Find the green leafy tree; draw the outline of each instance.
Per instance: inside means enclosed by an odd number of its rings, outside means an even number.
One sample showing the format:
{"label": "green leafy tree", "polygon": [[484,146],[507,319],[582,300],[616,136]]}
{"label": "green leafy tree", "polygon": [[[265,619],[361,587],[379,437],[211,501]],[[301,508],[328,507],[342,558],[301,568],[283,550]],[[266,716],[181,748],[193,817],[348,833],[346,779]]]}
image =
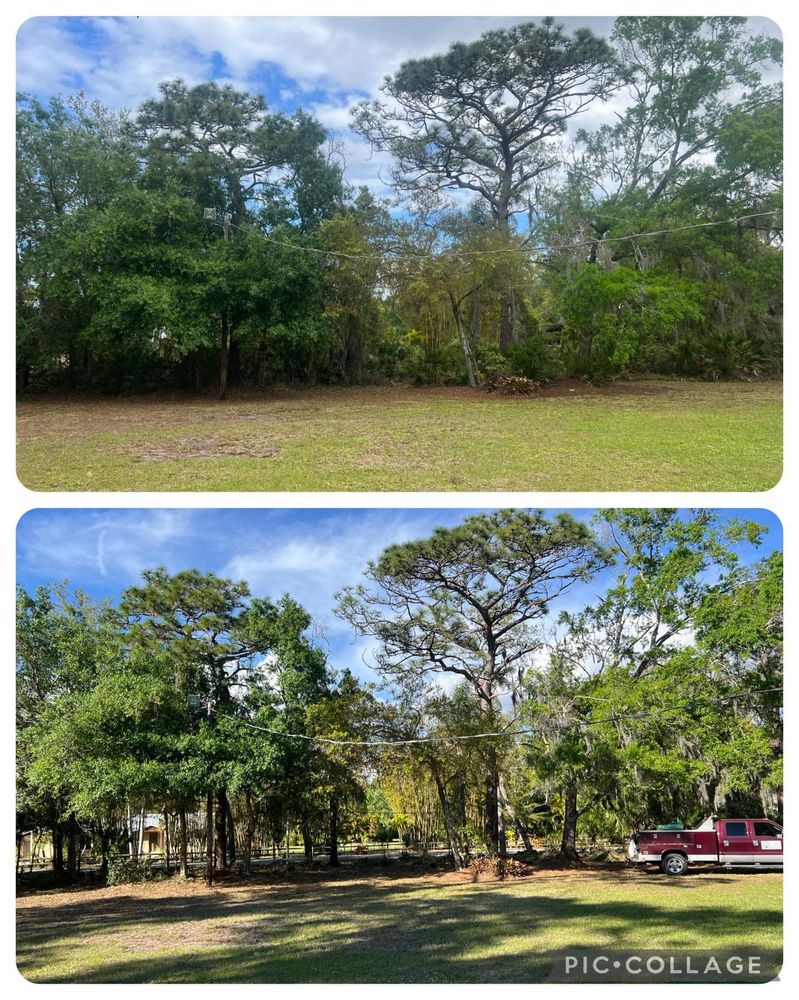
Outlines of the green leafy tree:
{"label": "green leafy tree", "polygon": [[[608,97],[618,86],[618,67],[610,46],[585,28],[570,35],[550,17],[538,23],[530,22],[488,32],[471,44],[454,43],[446,53],[408,61],[382,85],[386,101],[361,102],[354,111],[353,128],[369,140],[375,149],[390,152],[397,160],[393,178],[398,189],[411,192],[457,190],[473,193],[486,204],[500,229],[508,230],[515,213],[527,208],[536,180],[561,162],[556,140],[562,137],[569,121],[587,108],[594,100]],[[499,344],[506,348],[513,335],[511,295],[505,297]]]}
{"label": "green leafy tree", "polygon": [[[79,834],[74,798],[78,787],[72,771],[83,751],[79,745],[45,765],[42,760],[60,716],[71,713],[71,706],[87,696],[103,672],[121,660],[123,653],[117,630],[117,620],[109,607],[96,604],[80,591],[72,594],[63,586],[40,588],[32,595],[20,588],[17,597],[17,650],[16,669],[17,691],[17,779],[21,810],[18,824],[47,825],[52,830],[53,863],[56,874],[75,875],[79,846]],[[66,866],[63,850],[66,837]]]}
{"label": "green leafy tree", "polygon": [[[376,636],[382,647],[377,656],[380,671],[388,678],[416,677],[427,680],[444,674],[465,679],[477,697],[487,730],[498,724],[500,695],[512,688],[527,658],[541,644],[537,626],[547,613],[551,603],[569,591],[579,581],[587,579],[604,561],[600,550],[587,526],[563,513],[550,521],[539,512],[505,511],[470,517],[454,529],[437,528],[429,539],[389,547],[365,572],[369,584],[343,590],[337,610],[360,634]],[[485,834],[491,849],[499,849],[499,775],[496,755],[489,754],[485,777]]]}
{"label": "green leafy tree", "polygon": [[696,167],[700,157],[714,154],[723,130],[729,128],[732,114],[752,113],[780,102],[780,86],[762,83],[762,71],[781,62],[781,44],[777,39],[749,34],[744,17],[652,17],[617,17],[611,36],[629,79],[630,104],[614,125],[603,126],[592,135],[581,133],[594,181],[607,180],[611,200],[640,191],[650,199],[672,198]]}

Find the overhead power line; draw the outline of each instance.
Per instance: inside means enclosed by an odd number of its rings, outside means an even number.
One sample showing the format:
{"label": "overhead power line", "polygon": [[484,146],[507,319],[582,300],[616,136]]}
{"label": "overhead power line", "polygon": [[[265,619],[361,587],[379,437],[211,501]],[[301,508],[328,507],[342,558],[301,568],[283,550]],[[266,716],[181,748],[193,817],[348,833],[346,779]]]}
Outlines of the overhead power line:
{"label": "overhead power line", "polygon": [[[510,736],[534,735],[543,731],[541,728],[531,727],[461,735],[434,736],[400,739],[350,740],[296,733],[288,733],[272,728],[255,724],[241,718],[223,713],[215,713],[220,718],[227,718],[251,729],[286,739],[295,739],[308,742],[339,746],[397,746],[404,746],[434,743],[502,738]],[[630,719],[638,720],[685,709],[743,699],[756,695],[783,691],[781,687],[762,688],[713,698],[667,706],[651,711],[611,716],[605,719],[578,721],[562,727],[566,729],[611,724]]]}
{"label": "overhead power line", "polygon": [[[443,250],[439,253],[423,252],[410,254],[378,253],[355,253],[331,250],[294,243],[264,234],[255,227],[228,222],[228,227],[242,231],[249,229],[266,242],[296,251],[314,254],[320,256],[356,260],[397,261],[420,261],[428,259],[445,259],[449,257],[479,257],[500,254],[523,254],[532,255],[534,250],[523,247],[510,247],[456,252]],[[559,252],[664,235],[698,229],[737,224],[747,220],[778,215],[777,209],[767,212],[751,213],[722,220],[709,221],[614,237],[602,237],[564,245],[554,248],[554,252]],[[546,257],[538,256],[534,261],[543,261]]]}

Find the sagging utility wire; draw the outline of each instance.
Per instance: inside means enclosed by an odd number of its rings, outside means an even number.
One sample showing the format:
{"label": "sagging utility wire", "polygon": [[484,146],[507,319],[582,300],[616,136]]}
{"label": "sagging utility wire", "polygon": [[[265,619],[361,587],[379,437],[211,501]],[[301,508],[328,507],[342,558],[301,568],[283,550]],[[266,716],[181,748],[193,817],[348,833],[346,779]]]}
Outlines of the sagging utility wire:
{"label": "sagging utility wire", "polygon": [[[448,742],[502,738],[510,736],[533,735],[541,731],[533,727],[525,727],[512,730],[508,728],[500,731],[460,735],[422,737],[393,740],[346,740],[296,733],[288,733],[268,727],[255,724],[241,718],[212,710],[220,718],[230,719],[248,728],[284,738],[340,746],[397,746],[395,747],[442,742]],[[714,698],[663,707],[653,711],[612,716],[605,719],[578,721],[562,728],[586,727],[595,725],[610,724],[629,719],[641,719],[694,707],[744,699],[756,695],[783,691],[781,687],[761,688]]]}
{"label": "sagging utility wire", "polygon": [[[227,222],[228,227],[242,231],[249,229],[265,241],[288,249],[315,254],[322,256],[356,260],[401,261],[419,261],[427,259],[445,259],[449,257],[475,257],[514,253],[532,254],[533,250],[523,247],[511,247],[480,250],[451,252],[444,250],[439,253],[423,252],[412,254],[401,254],[353,253],[323,249],[306,245],[299,245],[267,235],[259,231],[255,227]],[[738,224],[751,219],[777,215],[776,209],[766,212],[752,213],[719,220],[674,227],[653,231],[636,233],[623,236],[598,238],[561,246],[554,248],[554,252],[558,252],[663,235],[697,229],[726,225]],[[543,262],[547,258],[541,256],[533,258],[533,262]]]}

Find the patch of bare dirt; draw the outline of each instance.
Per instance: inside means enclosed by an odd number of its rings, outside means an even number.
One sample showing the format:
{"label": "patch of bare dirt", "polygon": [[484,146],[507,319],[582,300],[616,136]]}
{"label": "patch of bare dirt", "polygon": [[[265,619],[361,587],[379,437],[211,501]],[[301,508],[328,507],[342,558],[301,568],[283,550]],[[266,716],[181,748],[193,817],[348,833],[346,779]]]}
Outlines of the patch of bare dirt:
{"label": "patch of bare dirt", "polygon": [[231,439],[218,435],[209,434],[201,437],[180,438],[160,443],[154,442],[107,446],[99,449],[109,454],[125,456],[141,462],[160,462],[190,459],[219,459],[233,457],[268,459],[275,458],[278,454],[277,447],[269,443],[249,440]]}

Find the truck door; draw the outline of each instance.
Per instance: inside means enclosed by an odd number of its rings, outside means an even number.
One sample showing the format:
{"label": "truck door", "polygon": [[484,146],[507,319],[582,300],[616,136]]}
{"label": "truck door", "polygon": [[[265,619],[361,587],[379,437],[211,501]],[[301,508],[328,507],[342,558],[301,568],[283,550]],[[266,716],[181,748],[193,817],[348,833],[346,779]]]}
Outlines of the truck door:
{"label": "truck door", "polygon": [[752,823],[747,820],[720,820],[717,827],[718,839],[719,860],[723,863],[730,864],[751,864],[754,860],[754,853]]}
{"label": "truck door", "polygon": [[781,828],[772,822],[754,820],[753,825],[753,851],[754,861],[763,864],[778,864],[783,862],[783,833]]}

